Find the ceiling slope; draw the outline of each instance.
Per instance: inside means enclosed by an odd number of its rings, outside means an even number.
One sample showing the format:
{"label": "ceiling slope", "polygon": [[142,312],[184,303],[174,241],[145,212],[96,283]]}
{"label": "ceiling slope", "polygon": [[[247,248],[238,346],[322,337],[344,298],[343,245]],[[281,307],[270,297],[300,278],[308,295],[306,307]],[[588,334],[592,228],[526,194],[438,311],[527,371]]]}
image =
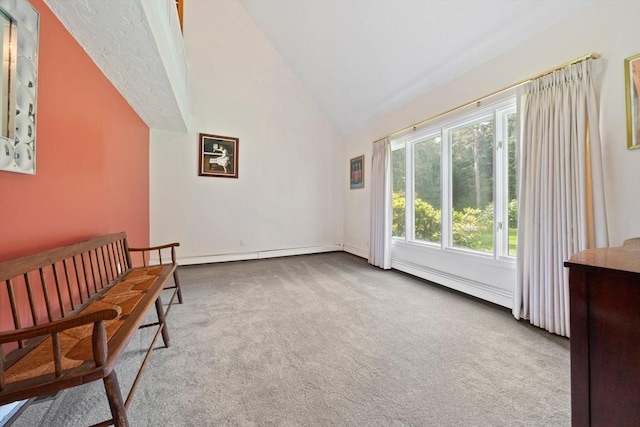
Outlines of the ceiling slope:
{"label": "ceiling slope", "polygon": [[332,1],[312,0],[283,0],[279,1],[241,0],[248,13],[316,99],[329,118],[345,134],[356,130],[375,118],[399,107],[518,45],[535,35],[594,4],[593,0],[520,1],[400,0],[393,1],[353,0]]}
{"label": "ceiling slope", "polygon": [[[167,4],[176,9],[171,1],[144,2],[144,0],[102,0],[98,1],[86,0],[71,1],[67,0],[44,0],[48,6],[147,125],[152,128],[185,132],[188,128],[188,103],[186,61],[179,51],[166,40],[176,38],[171,32],[169,12],[174,12],[177,20],[177,11],[165,9]],[[182,47],[181,34],[177,48]]]}

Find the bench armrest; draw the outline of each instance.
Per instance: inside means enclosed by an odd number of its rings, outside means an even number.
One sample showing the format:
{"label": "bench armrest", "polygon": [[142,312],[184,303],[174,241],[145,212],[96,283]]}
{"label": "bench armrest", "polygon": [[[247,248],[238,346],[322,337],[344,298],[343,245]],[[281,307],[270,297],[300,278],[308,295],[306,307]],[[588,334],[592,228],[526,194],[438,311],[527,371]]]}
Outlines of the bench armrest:
{"label": "bench armrest", "polygon": [[20,329],[14,331],[0,332],[0,344],[15,342],[46,335],[63,332],[63,331],[86,324],[107,320],[111,320],[117,318],[121,313],[121,309],[118,305],[113,307],[82,315],[76,315],[43,324]]}
{"label": "bench armrest", "polygon": [[176,247],[180,246],[180,243],[176,242],[158,246],[143,248],[138,248],[128,247],[129,251],[133,252],[148,251],[164,249],[169,248]]}
{"label": "bench armrest", "polygon": [[[64,371],[63,367],[60,341],[59,334],[69,329],[87,324],[93,323],[92,338],[92,349],[93,357],[96,367],[100,367],[106,364],[108,354],[106,330],[104,321],[115,319],[120,315],[122,310],[118,305],[111,308],[105,309],[83,315],[76,315],[50,322],[45,324],[29,327],[14,331],[0,333],[0,344],[12,342],[21,342],[28,339],[42,336],[51,335],[55,378],[62,377]],[[4,363],[2,355],[0,353],[0,390],[2,390],[5,379],[4,374]]]}
{"label": "bench armrest", "polygon": [[145,267],[147,264],[147,258],[146,253],[148,252],[157,251],[159,262],[161,264],[163,264],[162,259],[162,249],[171,249],[171,258],[172,264],[176,264],[176,253],[175,248],[181,245],[177,242],[173,242],[168,244],[157,246],[145,248],[128,248],[129,252],[142,252],[142,262]]}

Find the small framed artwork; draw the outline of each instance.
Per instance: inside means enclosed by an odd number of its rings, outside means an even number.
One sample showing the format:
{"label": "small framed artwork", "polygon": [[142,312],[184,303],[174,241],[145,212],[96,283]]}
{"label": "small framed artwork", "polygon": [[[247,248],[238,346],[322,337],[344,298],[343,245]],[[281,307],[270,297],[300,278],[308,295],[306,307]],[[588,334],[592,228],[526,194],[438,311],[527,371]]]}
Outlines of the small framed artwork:
{"label": "small framed artwork", "polygon": [[640,149],[640,54],[637,54],[625,59],[624,63],[625,67],[625,87],[626,99],[627,121],[627,144],[629,149]]}
{"label": "small framed artwork", "polygon": [[364,188],[365,171],[364,170],[364,155],[359,156],[350,160],[350,189],[360,189]]}
{"label": "small framed artwork", "polygon": [[199,176],[238,178],[238,150],[239,140],[238,138],[206,134],[199,134]]}

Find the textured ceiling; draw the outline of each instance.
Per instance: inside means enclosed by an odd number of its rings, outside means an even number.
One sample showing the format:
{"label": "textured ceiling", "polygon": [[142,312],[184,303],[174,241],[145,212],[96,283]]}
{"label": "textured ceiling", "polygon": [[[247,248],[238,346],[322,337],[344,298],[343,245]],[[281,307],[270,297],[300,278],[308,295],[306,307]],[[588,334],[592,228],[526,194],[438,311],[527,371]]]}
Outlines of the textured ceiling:
{"label": "textured ceiling", "polygon": [[553,1],[525,0],[464,1],[456,0],[387,0],[282,0],[278,1],[240,0],[246,10],[322,107],[325,113],[344,134],[354,131],[373,119],[411,101],[431,89],[468,71],[523,42],[534,35],[594,4],[596,0],[557,0]]}
{"label": "textured ceiling", "polygon": [[172,88],[166,68],[153,35],[141,0],[72,0],[45,0],[45,2],[142,119],[151,128],[179,131],[187,131],[187,125]]}

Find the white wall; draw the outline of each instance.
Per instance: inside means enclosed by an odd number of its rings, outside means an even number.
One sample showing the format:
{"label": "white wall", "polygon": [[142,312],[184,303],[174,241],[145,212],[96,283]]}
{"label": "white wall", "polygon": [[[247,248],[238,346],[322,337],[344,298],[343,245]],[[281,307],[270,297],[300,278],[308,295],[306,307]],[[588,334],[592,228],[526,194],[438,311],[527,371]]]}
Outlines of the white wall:
{"label": "white wall", "polygon": [[[184,19],[184,39],[190,70],[192,125],[191,134],[151,130],[150,159],[151,243],[179,241],[181,263],[216,261],[340,249],[343,213],[341,188],[345,174],[342,167],[342,139],[300,82],[251,20],[239,2],[231,1],[185,2]],[[198,177],[198,132],[239,137],[239,179]]]}
{"label": "white wall", "polygon": [[[607,211],[611,246],[621,245],[625,239],[640,235],[640,150],[626,150],[626,134],[623,59],[640,51],[640,0],[626,1],[602,1],[569,20],[554,27],[518,47],[479,66],[463,76],[374,121],[346,138],[345,168],[349,158],[363,153],[370,159],[372,141],[417,122],[552,68],[559,64],[591,52],[598,52],[603,56],[604,70],[601,95],[601,120]],[[481,262],[477,268],[468,268],[471,261],[461,263],[459,258],[451,258],[439,253],[420,250],[409,246],[393,245],[394,267],[508,306],[515,279],[515,268],[505,265],[489,270]],[[344,238],[345,250],[360,254],[368,252],[369,202],[369,188],[358,191],[344,191]]]}

